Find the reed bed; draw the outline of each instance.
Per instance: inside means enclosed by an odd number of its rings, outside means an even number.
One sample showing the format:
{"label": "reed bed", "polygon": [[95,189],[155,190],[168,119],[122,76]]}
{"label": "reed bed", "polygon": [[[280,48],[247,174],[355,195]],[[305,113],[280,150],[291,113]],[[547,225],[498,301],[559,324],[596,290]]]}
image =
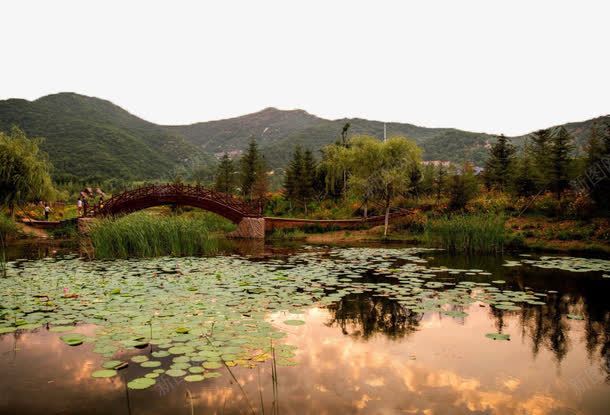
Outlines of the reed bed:
{"label": "reed bed", "polygon": [[93,249],[93,254],[96,258],[105,259],[140,257],[151,257],[168,255],[175,256],[189,256],[215,254],[220,250],[219,237],[220,232],[231,228],[231,224],[208,215],[201,215],[188,217],[178,216],[155,216],[144,212],[132,214],[118,219],[103,219],[96,223],[92,228],[89,235]]}
{"label": "reed bed", "polygon": [[501,253],[507,241],[505,226],[506,217],[499,215],[459,215],[447,216],[427,222],[425,233],[425,239],[428,244],[433,246],[442,248],[452,252],[481,253]]}

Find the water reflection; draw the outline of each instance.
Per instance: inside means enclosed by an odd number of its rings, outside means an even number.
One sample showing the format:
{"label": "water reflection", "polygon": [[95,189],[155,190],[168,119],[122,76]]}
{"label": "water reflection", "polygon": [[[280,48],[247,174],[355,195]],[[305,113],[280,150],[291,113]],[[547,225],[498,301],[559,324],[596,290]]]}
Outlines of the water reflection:
{"label": "water reflection", "polygon": [[[325,308],[309,308],[302,317],[308,323],[304,326],[281,328],[289,333],[287,342],[298,346],[297,355],[298,367],[278,367],[279,394],[274,396],[269,362],[254,369],[233,368],[242,390],[225,369],[222,377],[192,384],[164,376],[150,390],[136,391],[126,389],[126,382],[145,373],[133,364],[118,377],[104,380],[92,379],[89,374],[100,366],[102,358],[92,353],[90,344],[70,348],[44,328],[31,332],[18,332],[0,336],[0,413],[37,414],[41,413],[210,414],[233,414],[262,413],[261,406],[269,413],[275,400],[283,414],[331,414],[354,413],[381,414],[525,414],[529,415],[586,414],[605,414],[610,407],[610,375],[609,352],[610,312],[607,300],[608,284],[595,275],[568,273],[529,267],[505,268],[499,259],[455,259],[438,255],[430,262],[451,267],[487,269],[513,290],[558,291],[547,295],[546,306],[526,306],[518,311],[505,311],[476,303],[462,309],[470,315],[464,318],[452,318],[437,312],[413,313],[391,298],[366,292],[350,294]],[[484,333],[496,331],[511,334],[510,342],[493,341],[484,337]],[[277,256],[280,252],[256,248],[250,252],[256,257]],[[290,315],[278,311],[269,318],[278,326]],[[568,320],[566,314],[581,314],[585,320]],[[478,275],[471,278],[481,283],[492,278]],[[78,331],[87,333],[93,326],[81,326]],[[375,276],[367,273],[365,280],[375,282]]]}

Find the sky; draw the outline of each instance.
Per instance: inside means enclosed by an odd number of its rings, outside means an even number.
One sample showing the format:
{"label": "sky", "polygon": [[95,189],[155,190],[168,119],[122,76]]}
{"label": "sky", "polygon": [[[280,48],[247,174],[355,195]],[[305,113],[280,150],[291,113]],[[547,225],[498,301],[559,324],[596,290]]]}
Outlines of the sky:
{"label": "sky", "polygon": [[493,1],[489,0],[364,1],[318,0],[296,1],[143,1],[21,0],[0,2],[0,99],[23,98],[30,100],[52,93],[68,91],[107,99],[138,116],[158,124],[183,124],[237,116],[267,108],[302,109],[325,118],[359,117],[384,121],[406,122],[429,127],[453,127],[466,130],[515,135],[566,122],[583,120],[610,113],[610,24],[610,2],[586,0]]}

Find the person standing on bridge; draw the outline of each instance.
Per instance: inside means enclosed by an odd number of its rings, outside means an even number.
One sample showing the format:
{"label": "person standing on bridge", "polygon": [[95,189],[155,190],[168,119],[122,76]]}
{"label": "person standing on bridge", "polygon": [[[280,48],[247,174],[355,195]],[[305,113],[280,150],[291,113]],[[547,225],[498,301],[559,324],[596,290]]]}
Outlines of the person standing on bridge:
{"label": "person standing on bridge", "polygon": [[83,201],[79,195],[77,202],[77,215],[80,216],[78,217],[83,216]]}
{"label": "person standing on bridge", "polygon": [[45,221],[47,221],[49,220],[49,216],[51,209],[48,203],[46,202],[45,201],[44,208]]}

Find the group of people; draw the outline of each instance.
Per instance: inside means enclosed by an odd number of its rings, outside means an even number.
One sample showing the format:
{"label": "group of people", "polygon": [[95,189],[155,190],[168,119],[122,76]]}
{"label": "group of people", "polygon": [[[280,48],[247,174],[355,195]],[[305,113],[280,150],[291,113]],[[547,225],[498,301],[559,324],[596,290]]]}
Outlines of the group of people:
{"label": "group of people", "polygon": [[[77,211],[79,217],[87,216],[90,208],[90,204],[89,200],[86,196],[80,195],[77,200]],[[103,207],[104,200],[103,195],[100,195],[99,199],[97,203],[95,202],[95,198],[92,199],[92,205],[94,210],[96,210]]]}

